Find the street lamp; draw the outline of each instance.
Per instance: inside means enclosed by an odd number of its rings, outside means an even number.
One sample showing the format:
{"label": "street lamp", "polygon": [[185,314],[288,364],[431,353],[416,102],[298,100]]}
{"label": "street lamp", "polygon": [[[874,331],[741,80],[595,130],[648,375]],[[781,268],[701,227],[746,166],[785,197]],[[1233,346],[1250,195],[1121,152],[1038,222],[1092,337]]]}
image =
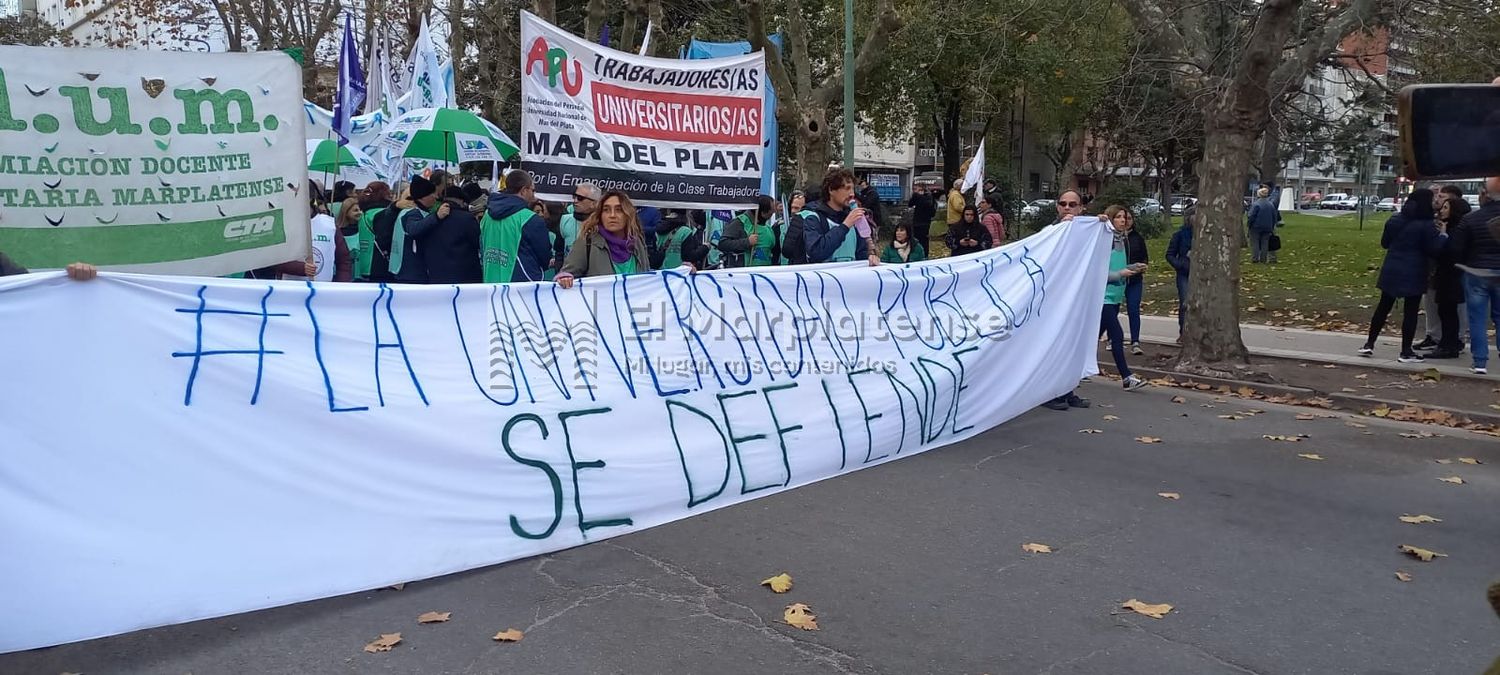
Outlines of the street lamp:
{"label": "street lamp", "polygon": [[854,0],[844,0],[844,88],[843,95],[844,123],[843,161],[845,170],[854,171],[854,77]]}

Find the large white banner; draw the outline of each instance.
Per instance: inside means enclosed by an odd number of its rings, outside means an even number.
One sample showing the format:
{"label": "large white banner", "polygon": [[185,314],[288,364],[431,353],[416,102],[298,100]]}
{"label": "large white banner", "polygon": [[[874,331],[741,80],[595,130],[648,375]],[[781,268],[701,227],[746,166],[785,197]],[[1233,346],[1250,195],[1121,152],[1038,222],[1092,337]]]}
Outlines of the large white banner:
{"label": "large white banner", "polygon": [[762,52],[718,59],[682,60],[645,57],[607,48],[576,37],[523,10],[521,24],[522,120],[522,168],[533,174],[541,199],[570,201],[574,184],[590,180],[605,190],[623,189],[638,203],[659,206],[697,208],[753,207],[759,192],[765,141],[764,106],[767,84]]}
{"label": "large white banner", "polygon": [[585,279],[569,291],[552,284],[393,286],[108,275],[76,283],[56,273],[0,278],[0,354],[7,354],[0,402],[0,616],[23,617],[0,626],[0,652],[32,648],[383,587],[595,542],[933,449],[985,431],[1076,385],[1081,375],[1093,371],[1109,239],[1097,221],[1053,227],[1002,250],[905,266],[815,266],[690,274],[671,272]]}
{"label": "large white banner", "polygon": [[159,273],[226,274],[306,257],[309,237],[300,70],[296,62],[281,52],[218,54],[0,46],[0,213],[0,248],[27,268],[57,268],[79,259],[115,270]]}

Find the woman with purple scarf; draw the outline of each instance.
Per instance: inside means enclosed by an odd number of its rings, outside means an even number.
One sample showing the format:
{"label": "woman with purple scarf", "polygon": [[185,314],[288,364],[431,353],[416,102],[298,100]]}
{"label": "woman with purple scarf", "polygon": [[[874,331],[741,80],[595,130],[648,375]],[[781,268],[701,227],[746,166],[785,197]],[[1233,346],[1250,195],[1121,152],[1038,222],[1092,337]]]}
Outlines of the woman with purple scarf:
{"label": "woman with purple scarf", "polygon": [[623,191],[613,190],[605,193],[599,206],[581,226],[575,244],[568,254],[556,281],[564,289],[571,289],[576,278],[647,272],[651,270],[644,234],[636,209],[627,195]]}

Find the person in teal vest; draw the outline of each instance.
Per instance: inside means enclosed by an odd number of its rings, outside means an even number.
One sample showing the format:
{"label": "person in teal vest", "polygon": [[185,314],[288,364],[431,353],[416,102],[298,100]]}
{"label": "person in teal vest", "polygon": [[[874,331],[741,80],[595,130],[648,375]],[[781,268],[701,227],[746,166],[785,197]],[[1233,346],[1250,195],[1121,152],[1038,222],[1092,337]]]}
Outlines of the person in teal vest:
{"label": "person in teal vest", "polygon": [[559,221],[559,230],[562,241],[564,257],[576,242],[582,222],[586,220],[598,207],[601,191],[594,183],[582,182],[574,186],[573,193],[573,203]]}
{"label": "person in teal vest", "polygon": [[581,226],[578,238],[555,281],[564,289],[571,289],[578,278],[650,272],[650,260],[640,221],[633,204],[623,191],[612,190],[603,194],[599,209]]}
{"label": "person in teal vest", "polygon": [[355,239],[350,245],[355,261],[354,278],[358,281],[370,280],[372,263],[375,256],[373,223],[381,213],[392,205],[393,197],[390,186],[383,181],[372,181],[359,196],[359,204],[363,213],[357,223],[358,231]]}
{"label": "person in teal vest", "polygon": [[701,233],[690,221],[686,214],[679,210],[669,210],[664,212],[661,222],[654,237],[654,245],[650,247],[651,265],[654,270],[673,270],[688,264],[695,270],[707,254],[709,248],[703,243]]}
{"label": "person in teal vest", "polygon": [[435,184],[421,176],[415,176],[410,184],[409,193],[413,206],[402,210],[396,218],[392,237],[390,267],[398,282],[424,284],[429,282],[428,268],[424,258],[425,251],[418,246],[418,239],[412,230],[421,229],[420,225],[432,213],[439,198]]}
{"label": "person in teal vest", "polygon": [[777,243],[769,223],[777,208],[776,200],[767,195],[760,195],[757,199],[757,210],[738,213],[726,226],[718,247],[724,253],[723,266],[729,268],[752,266],[764,266],[774,264],[772,252]]}
{"label": "person in teal vest", "polygon": [[776,244],[773,252],[778,265],[792,265],[805,264],[807,260],[807,249],[802,214],[806,207],[808,191],[796,190],[791,195],[786,220],[773,227]]}
{"label": "person in teal vest", "polygon": [[1103,221],[1107,223],[1112,237],[1112,247],[1109,262],[1109,272],[1101,318],[1100,335],[1108,335],[1112,355],[1126,391],[1132,391],[1145,387],[1147,383],[1142,378],[1133,374],[1126,361],[1123,330],[1119,320],[1120,304],[1124,301],[1126,282],[1146,268],[1144,264],[1130,265],[1127,260],[1128,212],[1124,206],[1115,205],[1107,208],[1104,213]]}
{"label": "person in teal vest", "polygon": [[530,174],[523,170],[513,170],[506,175],[503,190],[490,196],[487,210],[480,226],[481,234],[480,258],[482,262],[484,283],[506,283],[545,280],[545,274],[553,258],[553,245],[544,219],[530,208],[536,201],[535,188]]}
{"label": "person in teal vest", "polygon": [[879,265],[880,261],[871,242],[873,238],[866,211],[851,205],[855,190],[853,174],[844,168],[830,170],[822,182],[823,199],[814,203],[801,213],[809,263],[846,262],[857,260],[868,260],[871,266]]}

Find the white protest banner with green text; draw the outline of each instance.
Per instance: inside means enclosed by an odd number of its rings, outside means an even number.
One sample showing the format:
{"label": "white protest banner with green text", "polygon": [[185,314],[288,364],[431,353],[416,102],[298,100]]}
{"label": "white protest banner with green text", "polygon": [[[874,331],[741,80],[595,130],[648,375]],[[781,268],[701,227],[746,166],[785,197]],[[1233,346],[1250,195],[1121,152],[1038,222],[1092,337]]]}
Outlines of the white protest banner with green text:
{"label": "white protest banner with green text", "polygon": [[595,542],[938,448],[984,432],[1076,386],[1081,375],[1095,370],[1099,314],[1106,283],[1109,236],[1102,222],[1086,217],[984,253],[906,265],[845,264],[688,273],[683,270],[583,279],[567,291],[552,283],[440,286],[316,283],[115,275],[78,283],[56,273],[0,277],[0,327],[0,354],[27,356],[6,361],[0,400],[0,617],[0,653],[379,588]]}
{"label": "white protest banner with green text", "polygon": [[308,254],[309,225],[300,69],[283,52],[212,54],[0,46],[0,250],[30,269],[57,268],[79,259],[120,271],[220,275],[303,258]]}

